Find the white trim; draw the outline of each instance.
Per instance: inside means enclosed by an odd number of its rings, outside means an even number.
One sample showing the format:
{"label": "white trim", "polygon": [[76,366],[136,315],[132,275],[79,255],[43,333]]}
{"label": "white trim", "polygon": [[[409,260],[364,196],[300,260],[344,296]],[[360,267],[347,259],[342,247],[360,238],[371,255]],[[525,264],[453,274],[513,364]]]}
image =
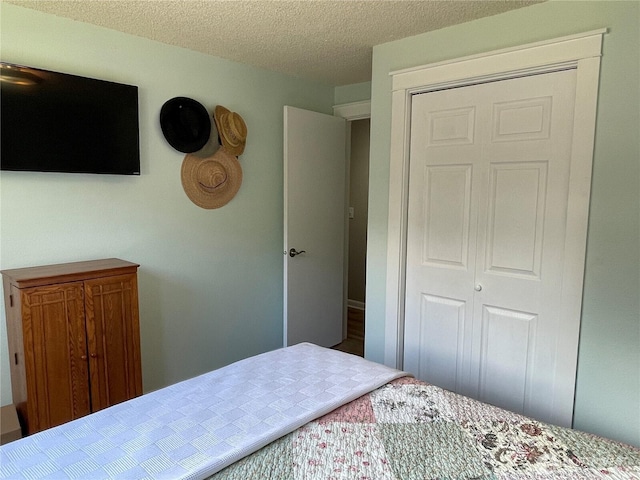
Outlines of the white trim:
{"label": "white trim", "polygon": [[348,302],[348,307],[364,311],[365,309],[365,303],[360,301],[349,299]]}
{"label": "white trim", "polygon": [[361,119],[371,118],[371,100],[355,102],[333,106],[334,116],[338,116],[346,119],[350,121]]}
{"label": "white trim", "polygon": [[425,86],[454,79],[459,81],[471,78],[478,79],[488,75],[496,74],[502,74],[509,71],[533,69],[537,67],[551,65],[601,55],[601,36],[606,33],[607,29],[598,29],[592,31],[493,51],[435,63],[423,66],[414,67],[390,72],[393,83],[393,90],[404,90],[412,88]]}
{"label": "white trim", "polygon": [[[600,58],[602,51],[602,39],[607,30],[601,29],[581,34],[471,56],[392,72],[392,96],[387,263],[384,364],[402,370],[403,356],[406,238],[411,100],[413,94],[436,90],[571,68],[576,70],[576,95],[569,191],[569,202],[564,273],[562,318],[571,322],[571,329],[580,321],[589,201],[595,127]],[[573,394],[574,385],[562,385],[559,396]],[[569,365],[566,371],[575,379],[575,365]],[[558,412],[558,418],[570,418],[572,412]],[[575,344],[565,347],[577,351],[577,338]]]}

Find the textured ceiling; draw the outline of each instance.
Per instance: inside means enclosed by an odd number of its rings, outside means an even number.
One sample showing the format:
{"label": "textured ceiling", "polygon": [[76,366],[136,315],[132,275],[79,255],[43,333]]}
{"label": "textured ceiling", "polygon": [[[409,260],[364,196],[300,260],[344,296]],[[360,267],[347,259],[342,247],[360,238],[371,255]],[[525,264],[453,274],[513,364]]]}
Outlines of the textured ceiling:
{"label": "textured ceiling", "polygon": [[163,42],[258,67],[337,86],[368,81],[371,77],[372,46],[379,44],[537,3],[541,0],[464,1],[460,0],[369,0],[365,1],[283,0],[3,0],[9,3]]}

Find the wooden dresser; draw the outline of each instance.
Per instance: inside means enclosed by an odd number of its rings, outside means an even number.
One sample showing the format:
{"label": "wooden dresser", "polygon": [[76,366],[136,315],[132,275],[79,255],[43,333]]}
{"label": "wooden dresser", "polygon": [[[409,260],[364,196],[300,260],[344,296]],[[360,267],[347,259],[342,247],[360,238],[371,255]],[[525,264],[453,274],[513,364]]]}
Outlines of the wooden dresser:
{"label": "wooden dresser", "polygon": [[137,264],[117,259],[99,260],[5,270],[1,271],[3,278],[13,400],[18,412],[25,434],[31,434],[77,418],[142,394],[137,278]]}

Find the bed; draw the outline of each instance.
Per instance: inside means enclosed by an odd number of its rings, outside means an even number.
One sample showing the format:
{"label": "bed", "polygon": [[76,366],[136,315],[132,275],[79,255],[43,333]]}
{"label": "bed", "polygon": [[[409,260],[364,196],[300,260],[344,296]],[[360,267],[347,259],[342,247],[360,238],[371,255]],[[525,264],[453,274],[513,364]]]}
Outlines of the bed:
{"label": "bed", "polygon": [[129,479],[156,478],[179,479],[397,479],[586,479],[593,478],[640,479],[640,449],[591,435],[546,424],[431,386],[399,371],[348,354],[308,344],[300,344],[246,359],[209,373],[142,396],[4,446],[0,448],[0,478],[116,478]]}

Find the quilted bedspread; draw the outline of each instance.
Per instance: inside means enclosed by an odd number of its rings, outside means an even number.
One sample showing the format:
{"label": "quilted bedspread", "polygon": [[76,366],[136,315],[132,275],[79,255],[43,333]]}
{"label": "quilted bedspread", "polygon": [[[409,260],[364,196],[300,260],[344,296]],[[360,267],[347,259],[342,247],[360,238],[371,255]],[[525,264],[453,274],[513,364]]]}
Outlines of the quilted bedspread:
{"label": "quilted bedspread", "polygon": [[214,475],[213,480],[274,479],[282,480],[345,479],[371,480],[412,479],[601,479],[640,479],[640,449],[576,431],[546,424],[455,394],[411,378],[400,378],[305,425]]}
{"label": "quilted bedspread", "polygon": [[205,478],[299,427],[389,382],[407,374],[361,358],[307,343],[303,343],[254,356],[202,375],[141,396],[0,447],[0,479],[48,479],[195,480]]}

